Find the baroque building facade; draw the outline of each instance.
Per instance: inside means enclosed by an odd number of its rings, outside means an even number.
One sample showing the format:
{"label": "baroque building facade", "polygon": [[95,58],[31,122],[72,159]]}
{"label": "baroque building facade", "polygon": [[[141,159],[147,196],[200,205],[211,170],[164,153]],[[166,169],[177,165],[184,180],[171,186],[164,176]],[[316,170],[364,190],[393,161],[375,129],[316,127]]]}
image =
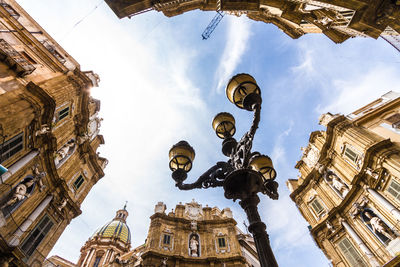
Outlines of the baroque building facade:
{"label": "baroque building facade", "polygon": [[238,16],[245,15],[250,19],[267,23],[272,23],[292,38],[298,38],[307,33],[322,33],[336,43],[340,43],[351,37],[359,36],[377,38],[382,35],[386,40],[391,39],[397,40],[400,33],[400,2],[396,0],[377,0],[373,1],[367,0],[265,0],[258,1],[248,0],[165,0],[104,0],[119,18],[130,17],[152,10],[158,11],[169,17],[175,16],[192,10],[199,9],[205,11],[217,11]]}
{"label": "baroque building facade", "polygon": [[286,181],[291,193],[291,198],[295,202],[303,217],[308,221],[310,233],[319,247],[331,261],[334,266],[388,266],[400,266],[400,125],[400,93],[390,92],[373,102],[359,109],[348,116],[327,114],[321,115],[320,124],[326,127],[326,131],[316,131],[311,133],[308,146],[303,149],[303,156],[296,166],[300,173],[299,178]]}
{"label": "baroque building facade", "polygon": [[90,96],[90,88],[98,85],[99,77],[91,71],[81,71],[78,63],[13,0],[0,1],[0,162],[3,172],[0,178],[0,266],[41,266],[45,258],[70,221],[81,213],[80,206],[88,193],[96,182],[104,176],[103,170],[107,163],[106,159],[99,156],[96,151],[99,146],[104,143],[103,137],[98,134],[101,120],[98,116],[100,102]]}
{"label": "baroque building facade", "polygon": [[126,223],[128,213],[125,208],[118,211],[116,217],[93,234],[81,249],[81,255],[76,265],[58,256],[52,256],[46,261],[44,266],[55,266],[70,267],[109,266],[116,267],[120,266],[163,267],[181,266],[190,267],[194,266],[255,267],[260,267],[254,242],[250,235],[242,232],[237,226],[229,207],[221,210],[216,207],[204,207],[193,200],[189,203],[176,205],[175,209],[167,213],[165,204],[160,202],[155,205],[155,213],[150,217],[151,221],[147,237],[143,245],[130,250],[131,236],[130,230]]}

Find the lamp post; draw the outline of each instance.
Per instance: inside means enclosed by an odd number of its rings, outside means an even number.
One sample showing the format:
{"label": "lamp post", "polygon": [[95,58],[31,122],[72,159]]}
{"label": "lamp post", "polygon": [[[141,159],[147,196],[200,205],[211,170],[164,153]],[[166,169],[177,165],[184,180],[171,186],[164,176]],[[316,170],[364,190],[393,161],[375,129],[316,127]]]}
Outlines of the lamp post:
{"label": "lamp post", "polygon": [[172,177],[180,190],[189,190],[197,188],[223,187],[225,197],[229,199],[240,200],[239,204],[247,214],[249,225],[248,229],[252,234],[255,242],[260,263],[262,267],[274,267],[278,266],[272,251],[265,225],[261,220],[257,207],[260,200],[257,193],[261,192],[273,199],[278,199],[278,184],[275,180],[276,173],[270,158],[257,152],[251,152],[253,139],[260,121],[261,101],[261,92],[254,78],[248,74],[239,74],[232,77],[227,86],[226,93],[229,100],[239,108],[254,112],[253,122],[251,127],[238,142],[232,137],[235,133],[235,119],[231,114],[224,112],[217,114],[212,121],[212,125],[218,137],[222,139],[222,153],[229,158],[227,162],[218,162],[198,178],[196,182],[189,184],[182,183],[187,179],[187,174],[191,169],[195,154],[194,149],[185,141],[180,141],[169,150],[169,166],[172,172]]}

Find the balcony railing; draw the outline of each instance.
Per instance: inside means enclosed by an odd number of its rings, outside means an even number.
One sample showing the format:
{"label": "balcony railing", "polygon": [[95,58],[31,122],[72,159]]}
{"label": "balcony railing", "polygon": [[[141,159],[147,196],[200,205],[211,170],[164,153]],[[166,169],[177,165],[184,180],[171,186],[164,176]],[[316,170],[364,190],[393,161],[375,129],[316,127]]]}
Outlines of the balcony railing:
{"label": "balcony railing", "polygon": [[56,49],[55,46],[51,44],[48,40],[45,40],[41,42],[51,54],[57,58],[57,60],[63,64],[67,61],[66,60]]}
{"label": "balcony railing", "polygon": [[31,74],[36,68],[24,57],[18,52],[9,44],[3,39],[0,39],[0,60],[6,64],[20,76],[25,76]]}
{"label": "balcony railing", "polygon": [[1,0],[0,2],[0,6],[1,6],[13,17],[14,17],[17,21],[20,16],[20,14],[12,8],[9,4],[5,3],[4,0]]}

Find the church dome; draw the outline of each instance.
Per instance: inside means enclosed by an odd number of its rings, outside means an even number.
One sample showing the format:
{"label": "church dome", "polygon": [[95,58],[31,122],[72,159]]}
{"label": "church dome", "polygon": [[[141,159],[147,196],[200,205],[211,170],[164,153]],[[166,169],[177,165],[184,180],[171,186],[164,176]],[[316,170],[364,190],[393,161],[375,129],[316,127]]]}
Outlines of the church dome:
{"label": "church dome", "polygon": [[102,227],[97,230],[92,236],[91,239],[96,238],[94,237],[101,238],[113,238],[118,239],[123,242],[129,244],[131,243],[131,235],[130,230],[127,224],[126,223],[126,219],[128,215],[128,213],[125,208],[121,210],[118,210],[114,219],[106,224]]}

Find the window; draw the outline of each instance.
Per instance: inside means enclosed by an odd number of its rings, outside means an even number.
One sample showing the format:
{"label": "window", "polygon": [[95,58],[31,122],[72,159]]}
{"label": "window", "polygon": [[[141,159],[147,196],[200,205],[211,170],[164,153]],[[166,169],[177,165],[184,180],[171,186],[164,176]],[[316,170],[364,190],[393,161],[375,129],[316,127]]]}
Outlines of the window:
{"label": "window", "polygon": [[97,256],[94,263],[93,267],[98,267],[101,259],[101,256]]}
{"label": "window", "polygon": [[3,143],[2,145],[0,142],[0,163],[10,158],[17,153],[23,150],[24,146],[23,141],[23,133],[21,133]]}
{"label": "window", "polygon": [[164,234],[163,239],[163,244],[169,245],[171,240],[171,236],[167,234]]}
{"label": "window", "polygon": [[226,247],[225,237],[224,239],[224,237],[220,237],[219,239],[218,237],[218,244],[220,248],[222,248]]}
{"label": "window", "polygon": [[76,191],[77,190],[80,188],[84,181],[84,179],[82,175],[79,175],[77,179],[75,180],[73,184]]}
{"label": "window", "polygon": [[317,217],[321,217],[325,211],[324,207],[321,204],[318,200],[319,199],[314,199],[310,204],[315,213]]}
{"label": "window", "polygon": [[349,239],[345,237],[340,242],[339,240],[338,245],[343,254],[346,259],[350,264],[353,267],[366,267],[368,266],[362,257],[352,244]]}
{"label": "window", "polygon": [[69,107],[67,107],[58,112],[58,121],[62,120],[63,119],[69,115]]}
{"label": "window", "polygon": [[400,183],[399,183],[393,179],[392,179],[389,185],[386,190],[389,193],[395,198],[400,201]]}
{"label": "window", "polygon": [[54,224],[50,218],[46,215],[45,215],[38,224],[30,233],[26,239],[23,243],[21,247],[22,250],[26,255],[31,256],[35,250],[50,230]]}
{"label": "window", "polygon": [[359,157],[360,157],[359,154],[354,151],[347,145],[346,144],[344,151],[344,155],[352,162],[356,164],[357,164]]}

